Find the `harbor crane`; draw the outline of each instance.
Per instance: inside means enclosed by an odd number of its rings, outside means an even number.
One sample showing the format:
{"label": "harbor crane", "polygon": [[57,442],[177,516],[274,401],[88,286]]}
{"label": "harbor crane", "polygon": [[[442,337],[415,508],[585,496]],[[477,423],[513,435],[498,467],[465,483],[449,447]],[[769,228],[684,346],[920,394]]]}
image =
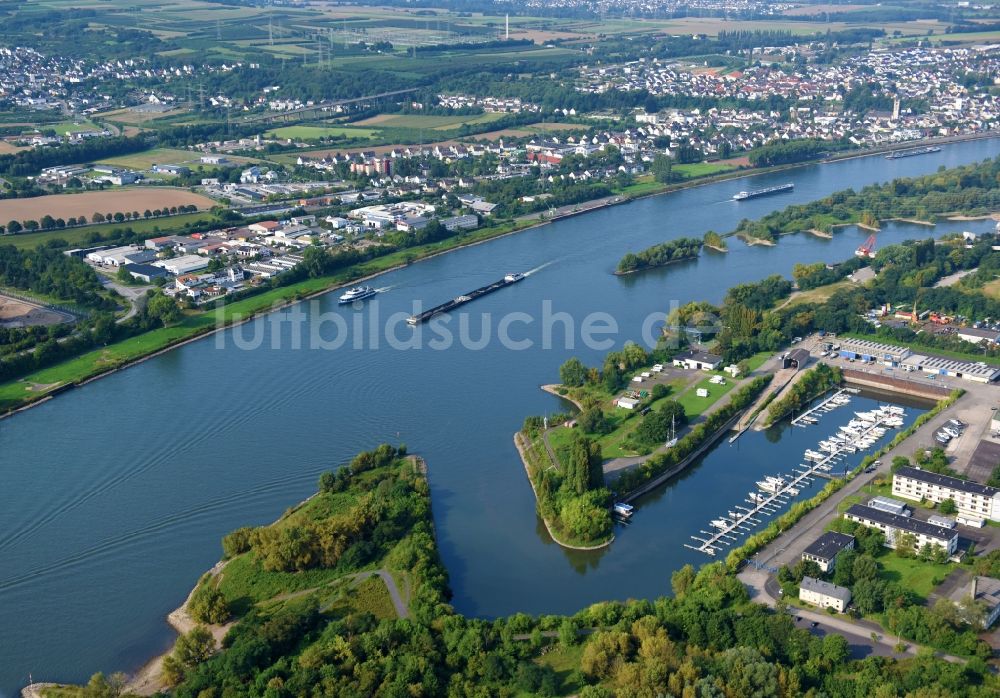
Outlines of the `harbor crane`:
{"label": "harbor crane", "polygon": [[855,252],[856,256],[861,257],[874,258],[876,254],[875,250],[876,240],[876,236],[872,233],[868,238],[863,245],[861,245]]}

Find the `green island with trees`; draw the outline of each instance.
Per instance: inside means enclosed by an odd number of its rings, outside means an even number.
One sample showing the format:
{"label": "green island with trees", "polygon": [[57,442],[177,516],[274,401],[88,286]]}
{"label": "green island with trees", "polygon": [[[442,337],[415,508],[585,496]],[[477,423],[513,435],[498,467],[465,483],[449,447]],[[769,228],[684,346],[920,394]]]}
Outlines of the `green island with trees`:
{"label": "green island with trees", "polygon": [[653,246],[637,253],[626,253],[616,267],[615,275],[623,275],[653,267],[663,266],[677,262],[697,258],[700,254],[703,241],[693,238],[680,238]]}
{"label": "green island with trees", "polygon": [[983,162],[949,169],[942,168],[936,173],[914,178],[900,178],[884,184],[865,186],[858,193],[851,189],[838,191],[829,196],[804,204],[796,204],[753,221],[744,218],[732,233],[744,239],[773,242],[781,235],[810,230],[830,232],[836,227],[859,224],[868,228],[877,228],[880,221],[902,219],[933,223],[937,217],[955,214],[975,216],[987,214],[1000,208],[1000,159],[994,158]]}
{"label": "green island with trees", "polygon": [[[963,696],[974,698],[996,695],[1000,682],[980,657],[978,647],[954,644],[968,660],[956,664],[926,653],[900,659],[874,656],[852,661],[849,641],[834,632],[820,638],[795,625],[791,615],[750,601],[747,590],[727,565],[719,562],[676,570],[658,599],[598,602],[572,615],[513,616],[482,620],[457,614],[448,603],[450,591],[436,545],[427,482],[421,462],[398,448],[385,445],[320,478],[319,492],[268,527],[239,529],[224,538],[225,572],[202,577],[187,608],[198,624],[179,638],[164,660],[158,687],[176,698],[243,695],[276,698],[295,696],[575,696],[593,698],[658,695],[697,696]],[[867,538],[844,571],[873,607],[906,593],[891,585],[879,586],[877,564]],[[44,698],[124,698],[134,695],[125,675],[98,673],[85,686],[40,685]],[[997,574],[1000,553],[975,560],[976,572]],[[951,619],[912,632],[929,635],[960,621],[958,606]],[[892,610],[904,630],[919,619],[906,607]],[[405,618],[397,613],[386,578],[401,597]],[[782,571],[788,580],[804,570]]]}

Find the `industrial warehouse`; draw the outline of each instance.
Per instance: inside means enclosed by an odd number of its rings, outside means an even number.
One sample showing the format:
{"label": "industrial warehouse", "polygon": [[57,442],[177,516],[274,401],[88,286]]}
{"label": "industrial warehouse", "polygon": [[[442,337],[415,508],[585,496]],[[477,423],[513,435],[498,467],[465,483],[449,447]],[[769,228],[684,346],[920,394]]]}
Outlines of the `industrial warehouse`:
{"label": "industrial warehouse", "polygon": [[916,354],[906,347],[860,339],[844,338],[836,351],[840,357],[849,360],[878,363],[885,366],[911,372],[919,371],[930,376],[942,375],[982,383],[990,383],[1000,378],[1000,368],[981,362],[966,361],[949,358]]}

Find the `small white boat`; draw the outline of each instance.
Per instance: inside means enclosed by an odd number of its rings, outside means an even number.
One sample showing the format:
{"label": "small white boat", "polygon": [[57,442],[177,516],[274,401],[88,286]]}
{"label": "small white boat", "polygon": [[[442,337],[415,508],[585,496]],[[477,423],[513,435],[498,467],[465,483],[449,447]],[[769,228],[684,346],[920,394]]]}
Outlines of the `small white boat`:
{"label": "small white boat", "polygon": [[623,503],[614,503],[613,510],[614,514],[623,518],[630,518],[634,512],[634,507],[631,505]]}
{"label": "small white boat", "polygon": [[756,483],[759,488],[764,491],[774,493],[779,493],[784,486],[784,480],[777,480],[767,479]]}
{"label": "small white boat", "polygon": [[796,488],[792,487],[789,487],[785,489],[785,493],[791,496],[797,496],[800,492],[800,490]]}
{"label": "small white boat", "polygon": [[724,519],[720,518],[720,519],[711,520],[710,525],[716,528],[724,530],[729,528],[729,523]]}

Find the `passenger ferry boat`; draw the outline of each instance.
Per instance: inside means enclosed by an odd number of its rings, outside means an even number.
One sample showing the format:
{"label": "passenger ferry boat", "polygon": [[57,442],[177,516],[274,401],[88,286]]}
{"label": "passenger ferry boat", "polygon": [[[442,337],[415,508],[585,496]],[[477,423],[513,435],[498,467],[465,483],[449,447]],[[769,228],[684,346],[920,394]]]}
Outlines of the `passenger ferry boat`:
{"label": "passenger ferry boat", "polygon": [[357,287],[353,287],[339,297],[339,304],[347,304],[369,298],[377,294],[377,291],[373,288],[369,286],[361,286]]}

